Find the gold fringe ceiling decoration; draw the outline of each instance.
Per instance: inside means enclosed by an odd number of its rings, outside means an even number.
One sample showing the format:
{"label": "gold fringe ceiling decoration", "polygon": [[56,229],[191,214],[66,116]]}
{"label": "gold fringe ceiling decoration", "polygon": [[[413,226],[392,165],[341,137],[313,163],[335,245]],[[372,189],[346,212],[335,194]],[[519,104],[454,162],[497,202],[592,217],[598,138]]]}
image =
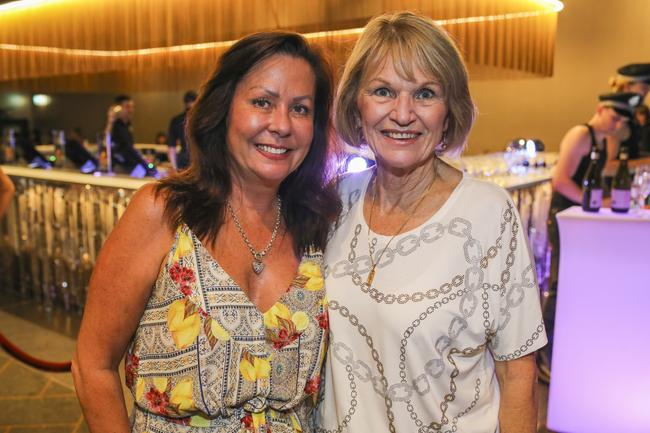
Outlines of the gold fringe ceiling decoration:
{"label": "gold fringe ceiling decoration", "polygon": [[282,29],[300,32],[329,51],[338,70],[368,19],[385,11],[406,10],[418,11],[435,19],[457,40],[463,51],[473,78],[499,78],[517,76],[552,76],[557,14],[564,7],[560,1],[553,0],[244,0],[23,0],[0,5],[0,90],[54,91],[177,90],[196,85],[209,73],[219,55],[238,38],[255,31]]}

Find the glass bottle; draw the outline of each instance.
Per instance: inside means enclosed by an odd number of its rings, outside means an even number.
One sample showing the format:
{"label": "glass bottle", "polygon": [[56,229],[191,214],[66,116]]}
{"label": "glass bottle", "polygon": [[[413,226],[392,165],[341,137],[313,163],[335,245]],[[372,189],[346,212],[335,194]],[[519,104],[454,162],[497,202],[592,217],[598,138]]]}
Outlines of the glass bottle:
{"label": "glass bottle", "polygon": [[601,171],[598,163],[599,159],[599,150],[595,147],[591,149],[590,162],[582,183],[583,189],[582,207],[584,211],[591,212],[598,212],[602,204],[603,191],[602,182]]}
{"label": "glass bottle", "polygon": [[619,153],[619,166],[615,176],[612,182],[612,195],[611,208],[613,212],[624,213],[629,212],[631,201],[631,176],[628,165],[628,150],[624,146]]}

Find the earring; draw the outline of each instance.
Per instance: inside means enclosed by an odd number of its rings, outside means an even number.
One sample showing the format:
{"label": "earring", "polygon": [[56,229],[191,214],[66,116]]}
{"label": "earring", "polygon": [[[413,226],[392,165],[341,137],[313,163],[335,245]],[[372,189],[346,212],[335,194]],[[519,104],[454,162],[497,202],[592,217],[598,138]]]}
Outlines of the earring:
{"label": "earring", "polygon": [[438,156],[442,154],[446,151],[447,147],[447,140],[446,131],[447,130],[443,131],[442,136],[440,143],[436,146],[435,152]]}

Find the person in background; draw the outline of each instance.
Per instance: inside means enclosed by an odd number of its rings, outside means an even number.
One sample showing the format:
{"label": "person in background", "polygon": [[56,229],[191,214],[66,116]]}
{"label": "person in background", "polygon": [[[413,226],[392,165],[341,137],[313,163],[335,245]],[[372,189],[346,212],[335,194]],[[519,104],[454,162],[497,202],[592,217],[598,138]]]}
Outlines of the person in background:
{"label": "person in background", "polygon": [[[643,158],[643,160],[637,161],[642,157],[639,146],[640,136],[640,127],[637,123],[634,117],[628,122],[623,123],[617,131],[609,136],[607,140],[608,152],[608,166],[605,171],[605,175],[610,176],[614,174],[618,164],[612,163],[617,160],[622,147],[628,148],[629,164],[631,168],[636,166],[650,163],[650,159]],[[610,78],[610,85],[613,92],[632,92],[640,95],[642,104],[650,89],[650,63],[639,63],[637,64],[630,64],[620,67],[617,71],[617,76]]]}
{"label": "person in background", "polygon": [[636,121],[639,126],[639,144],[640,154],[642,157],[646,157],[650,156],[650,110],[647,105],[643,104],[636,108],[635,117]]}
{"label": "person in background", "polygon": [[11,201],[15,192],[15,187],[13,183],[9,177],[0,169],[0,219],[4,216],[8,209],[11,203]]}
{"label": "person in background", "polygon": [[[183,112],[172,118],[169,125],[168,140],[168,158],[172,166],[173,170],[180,170],[186,168],[189,164],[190,160],[189,149],[186,138],[185,129],[187,114],[194,104],[197,98],[196,92],[189,90],[183,95],[183,101],[185,108]],[[177,148],[181,149],[177,152]]]}
{"label": "person in background", "polygon": [[[552,355],[554,323],[556,304],[560,251],[560,242],[556,214],[572,206],[582,205],[582,182],[590,162],[590,155],[593,148],[599,152],[598,164],[602,173],[609,162],[608,156],[610,149],[606,139],[617,131],[633,117],[634,109],[641,99],[639,94],[632,92],[620,92],[600,95],[595,113],[587,123],[574,126],[565,135],[560,144],[559,158],[552,177],[552,194],[548,220],[548,237],[551,250],[551,260],[548,293],[543,305],[543,316],[549,339],[549,343],[543,350],[538,352],[538,363],[541,380],[550,381],[550,366]],[[609,206],[609,199],[604,199],[603,207]]]}
{"label": "person in background", "polygon": [[93,172],[99,168],[99,162],[96,157],[89,152],[87,148],[87,140],[84,138],[82,129],[78,126],[67,131],[65,136],[66,140],[65,150],[66,158],[85,173]]}
{"label": "person in background", "polygon": [[158,132],[155,137],[154,144],[161,145],[166,145],[168,141],[167,140],[167,135],[163,132]]}
{"label": "person in background", "polygon": [[[72,369],[76,389],[91,433],[156,432],[160,433],[243,432],[310,433],[309,423],[327,344],[326,303],[320,264],[330,226],[339,214],[340,202],[330,187],[327,172],[332,77],[325,62],[299,33],[273,32],[249,35],[231,46],[223,55],[188,116],[188,136],[193,155],[189,168],[139,190],[102,248],[92,276]],[[125,352],[126,382],[136,400],[130,427],[117,369]]]}
{"label": "person in background", "polygon": [[376,167],[341,178],[338,187],[345,208],[326,249],[326,279],[331,337],[325,376],[324,393],[316,421],[320,432],[400,432],[433,431],[535,433],[537,420],[535,351],[546,343],[533,261],[517,210],[508,193],[497,185],[468,177],[439,157],[448,152],[459,152],[464,146],[476,112],[469,92],[467,72],[459,52],[450,37],[430,18],[404,12],[376,17],[367,24],[348,59],[337,91],[336,126],[342,141],[356,147],[367,144],[376,156]]}
{"label": "person in background", "polygon": [[134,102],[129,95],[122,94],[115,97],[113,108],[114,117],[111,126],[111,137],[113,148],[114,157],[126,148],[134,149],[134,140],[133,135],[132,120],[135,108]]}
{"label": "person in background", "polygon": [[157,176],[157,170],[146,162],[141,155],[135,148],[135,144],[132,131],[132,120],[134,113],[134,102],[130,96],[122,94],[116,97],[113,105],[109,111],[109,121],[112,147],[111,146],[113,164],[124,169],[127,173],[134,173],[134,169],[140,166],[138,170],[142,175]]}

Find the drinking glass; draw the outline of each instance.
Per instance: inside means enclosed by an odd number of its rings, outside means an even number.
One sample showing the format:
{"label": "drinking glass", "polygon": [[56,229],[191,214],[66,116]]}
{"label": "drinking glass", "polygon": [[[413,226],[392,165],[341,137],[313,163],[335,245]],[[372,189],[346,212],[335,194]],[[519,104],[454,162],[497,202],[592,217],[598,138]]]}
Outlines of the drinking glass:
{"label": "drinking glass", "polygon": [[631,192],[633,199],[633,204],[635,209],[643,209],[647,201],[647,199],[650,194],[650,166],[639,166],[636,170],[632,185]]}

